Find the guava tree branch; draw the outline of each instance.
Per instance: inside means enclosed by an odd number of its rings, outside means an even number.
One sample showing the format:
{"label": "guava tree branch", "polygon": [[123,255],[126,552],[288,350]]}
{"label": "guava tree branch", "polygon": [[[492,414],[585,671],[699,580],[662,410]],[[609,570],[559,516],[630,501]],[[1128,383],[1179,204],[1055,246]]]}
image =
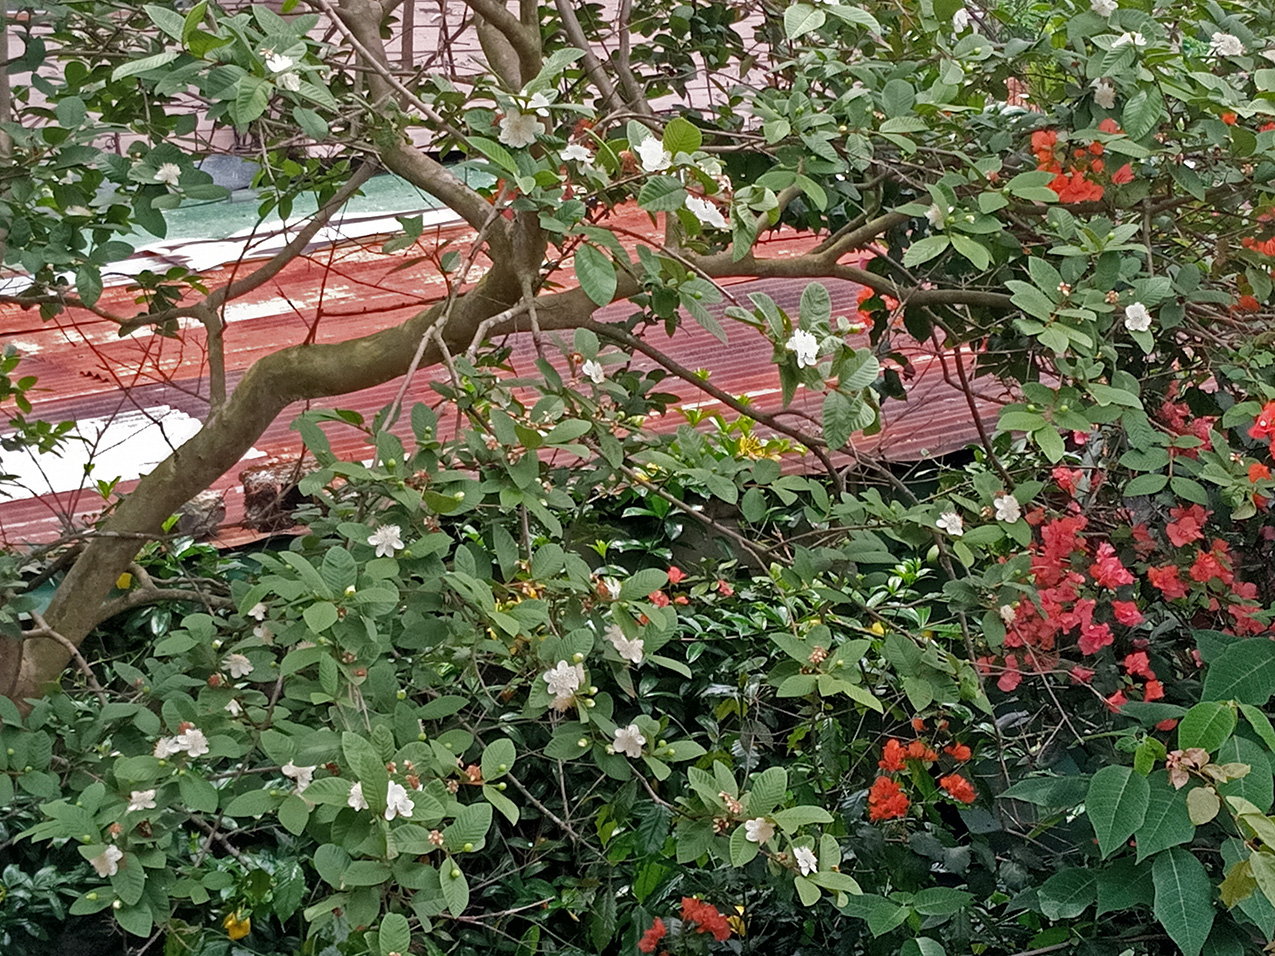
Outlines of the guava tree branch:
{"label": "guava tree branch", "polygon": [[541,67],[541,55],[538,27],[533,31],[508,9],[501,0],[463,0],[468,7],[502,35],[512,48],[518,59],[521,75],[519,86],[524,85],[538,74]]}
{"label": "guava tree branch", "polygon": [[624,105],[605,69],[591,47],[572,6],[571,0],[556,0],[556,6],[563,29],[569,42],[584,53],[582,61],[586,73],[593,85],[599,92],[608,111],[621,111]]}

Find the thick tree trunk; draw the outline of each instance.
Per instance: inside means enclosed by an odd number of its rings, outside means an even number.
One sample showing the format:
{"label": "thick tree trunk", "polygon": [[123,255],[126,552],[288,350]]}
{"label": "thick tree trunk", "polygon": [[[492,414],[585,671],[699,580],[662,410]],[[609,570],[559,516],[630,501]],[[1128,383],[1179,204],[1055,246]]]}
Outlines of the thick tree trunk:
{"label": "thick tree trunk", "polygon": [[[404,374],[420,342],[444,312],[440,304],[398,326],[356,340],[332,345],[304,345],[284,349],[255,363],[223,406],[212,413],[199,432],[138,483],[83,551],[59,587],[44,616],[50,627],[78,646],[98,622],[104,599],[149,536],[159,533],[162,523],[185,503],[234,466],[271,423],[292,402],[342,394],[378,385]],[[0,638],[0,692],[17,702],[44,694],[57,680],[71,658],[67,650],[53,640],[37,639],[20,642]],[[521,297],[521,268],[530,256],[491,271],[477,287],[457,300],[442,336],[451,348],[466,349],[479,324],[516,304]],[[577,316],[559,309],[547,326],[560,327],[587,319],[591,306]],[[426,365],[441,360],[436,345],[425,352]],[[492,335],[513,329],[514,319],[503,328],[492,329]]]}

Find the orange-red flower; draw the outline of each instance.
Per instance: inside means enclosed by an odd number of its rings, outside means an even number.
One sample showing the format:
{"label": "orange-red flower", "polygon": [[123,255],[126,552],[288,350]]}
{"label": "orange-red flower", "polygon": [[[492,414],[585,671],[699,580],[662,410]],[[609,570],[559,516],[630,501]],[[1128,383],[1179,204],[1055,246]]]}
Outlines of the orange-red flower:
{"label": "orange-red flower", "polygon": [[1254,463],[1249,466],[1248,473],[1248,478],[1251,483],[1255,483],[1261,480],[1267,480],[1271,478],[1271,473],[1270,469],[1267,465],[1259,463]]}
{"label": "orange-red flower", "polygon": [[1221,113],[1221,121],[1227,125],[1236,125],[1238,118],[1236,113],[1230,111]]}
{"label": "orange-red flower", "polygon": [[955,743],[944,748],[945,752],[951,756],[958,762],[962,763],[968,761],[972,755],[972,751],[967,745],[959,743]]}
{"label": "orange-red flower", "polygon": [[1249,432],[1250,438],[1271,440],[1275,436],[1275,402],[1269,402],[1263,408],[1250,428]]}
{"label": "orange-red flower", "polygon": [[905,816],[910,805],[910,801],[895,781],[887,777],[878,777],[869,791],[868,799],[870,820],[877,821],[893,819]]}
{"label": "orange-red flower", "polygon": [[647,953],[653,953],[661,940],[665,935],[667,930],[661,918],[656,918],[652,926],[646,931],[637,945],[640,952]]}
{"label": "orange-red flower", "polygon": [[882,769],[893,772],[904,769],[907,752],[899,740],[891,738],[886,743],[883,749],[883,756],[878,765]]}
{"label": "orange-red flower", "polygon": [[696,933],[711,933],[717,941],[727,940],[731,934],[731,929],[727,920],[713,905],[692,897],[682,897],[682,917],[684,921],[696,923]]}
{"label": "orange-red flower", "polygon": [[972,804],[976,799],[976,792],[970,781],[957,773],[940,778],[939,782],[940,786],[949,796],[958,801],[967,804]]}
{"label": "orange-red flower", "polygon": [[938,754],[919,740],[915,740],[908,745],[907,752],[908,757],[914,759],[931,762],[938,759]]}

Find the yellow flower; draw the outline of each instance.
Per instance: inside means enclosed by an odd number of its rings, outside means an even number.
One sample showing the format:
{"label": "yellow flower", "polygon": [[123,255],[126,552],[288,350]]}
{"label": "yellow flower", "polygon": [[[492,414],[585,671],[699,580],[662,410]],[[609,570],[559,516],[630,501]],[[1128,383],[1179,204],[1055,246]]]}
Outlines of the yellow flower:
{"label": "yellow flower", "polygon": [[123,572],[117,580],[116,585],[118,589],[126,591],[130,589],[132,581],[132,575],[127,572]]}
{"label": "yellow flower", "polygon": [[223,920],[223,924],[230,939],[235,940],[241,939],[249,934],[251,930],[251,922],[250,915],[245,913],[240,909],[227,914]]}
{"label": "yellow flower", "polygon": [[884,625],[879,621],[872,624],[869,628],[870,631],[878,635],[884,635],[885,631]]}

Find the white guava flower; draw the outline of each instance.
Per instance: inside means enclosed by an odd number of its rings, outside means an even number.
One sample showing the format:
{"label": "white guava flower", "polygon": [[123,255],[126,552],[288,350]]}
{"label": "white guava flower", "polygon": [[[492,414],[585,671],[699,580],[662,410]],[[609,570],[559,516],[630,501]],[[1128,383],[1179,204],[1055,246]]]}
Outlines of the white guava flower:
{"label": "white guava flower", "polygon": [[1022,513],[1020,504],[1012,494],[998,494],[994,502],[994,513],[997,520],[1009,523],[1017,522],[1020,518]]}
{"label": "white guava flower", "polygon": [[808,847],[798,847],[794,849],[794,857],[802,875],[807,876],[818,871],[818,861],[816,856],[812,850]]}
{"label": "white guava flower", "polygon": [[1108,78],[1102,77],[1092,83],[1094,90],[1094,101],[1099,107],[1109,110],[1115,107],[1117,91],[1113,82]]}
{"label": "white guava flower", "polygon": [[636,724],[631,724],[626,727],[616,729],[614,747],[616,752],[635,759],[642,755],[642,748],[647,741]]}
{"label": "white guava flower", "polygon": [[253,671],[253,665],[247,656],[237,653],[229,655],[222,660],[221,665],[230,675],[234,679],[239,679],[245,677]]}
{"label": "white guava flower", "polygon": [[775,825],[764,817],[757,817],[744,822],[746,841],[761,844],[769,842],[775,835]]}
{"label": "white guava flower", "polygon": [[290,761],[281,767],[281,772],[287,777],[294,780],[296,785],[296,793],[301,794],[310,785],[317,766],[298,766]]}
{"label": "white guava flower", "polygon": [[150,789],[141,791],[132,791],[130,795],[127,810],[128,812],[132,812],[155,808],[157,804],[155,799],[156,795],[156,789]]}
{"label": "white guava flower", "polygon": [[159,166],[154,176],[154,182],[161,183],[176,187],[179,183],[181,172],[181,167],[175,163],[167,162]]}
{"label": "white guava flower", "polygon": [[685,207],[704,225],[722,229],[728,228],[728,223],[717,206],[705,199],[699,197],[688,195],[685,200]]}
{"label": "white guava flower", "polygon": [[1244,46],[1239,38],[1231,34],[1216,32],[1211,36],[1210,47],[1211,53],[1216,56],[1239,56],[1244,54]]}
{"label": "white guava flower", "polygon": [[185,750],[190,757],[194,758],[208,753],[210,749],[207,737],[200,729],[192,727],[177,735],[176,741],[180,749]]}
{"label": "white guava flower", "polygon": [[499,141],[504,144],[516,148],[525,147],[533,144],[539,135],[544,132],[544,127],[537,119],[535,114],[521,113],[512,113],[503,117],[499,123]]}
{"label": "white guava flower", "polygon": [[379,525],[376,530],[367,540],[368,544],[376,547],[376,557],[392,557],[396,551],[404,549],[404,544],[401,538],[401,528],[397,525]]}
{"label": "white guava flower", "polygon": [[264,620],[267,614],[267,606],[262,602],[258,602],[247,612],[247,616],[252,618],[260,622]]}
{"label": "white guava flower", "polygon": [[233,716],[236,717],[243,715],[243,707],[237,699],[232,698],[225,706],[224,709]]}
{"label": "white guava flower", "polygon": [[583,362],[581,368],[581,373],[596,384],[601,384],[606,378],[604,367],[600,363],[595,360],[590,359]]}
{"label": "white guava flower", "polygon": [[408,795],[405,787],[394,781],[390,781],[388,785],[386,810],[383,817],[388,821],[392,821],[397,816],[408,818],[412,816],[414,809],[414,803]]}
{"label": "white guava flower", "polygon": [[277,77],[275,81],[277,86],[285,91],[295,92],[299,90],[302,82],[301,77],[296,72],[286,72]]}
{"label": "white guava flower", "polygon": [[795,353],[798,368],[813,367],[818,363],[819,342],[812,332],[801,329],[796,329],[786,344],[784,348]]}
{"label": "white guava flower", "polygon": [[1015,607],[1013,605],[1005,604],[998,607],[998,613],[1002,621],[1007,625],[1012,624],[1016,620],[1017,614]]}
{"label": "white guava flower", "polygon": [[606,590],[609,597],[612,601],[618,600],[621,592],[622,586],[618,579],[609,576],[602,579],[602,583]]}
{"label": "white guava flower", "polygon": [[604,635],[611,643],[622,659],[638,664],[642,663],[644,650],[644,640],[640,638],[634,639],[626,638],[618,626],[613,624],[607,627]]}
{"label": "white guava flower", "polygon": [[1138,32],[1127,32],[1120,35],[1112,44],[1112,49],[1120,49],[1124,47],[1132,45],[1136,48],[1140,48],[1146,46],[1147,42],[1144,36]]}
{"label": "white guava flower", "polygon": [[118,874],[118,863],[123,857],[123,853],[117,846],[107,846],[101,854],[88,860],[100,877],[109,877]]}
{"label": "white guava flower", "polygon": [[178,738],[174,737],[162,737],[157,741],[152,754],[157,758],[162,759],[166,759],[179,753],[184,747],[178,743]]}
{"label": "white guava flower", "polygon": [[549,693],[557,699],[572,697],[579,688],[583,680],[583,668],[579,665],[571,665],[565,660],[560,660],[553,668],[545,672],[542,677],[548,687]]}
{"label": "white guava flower", "polygon": [[963,520],[960,514],[953,512],[945,512],[935,521],[936,527],[954,537],[959,537],[963,535]]}
{"label": "white guava flower", "polygon": [[570,144],[561,151],[560,156],[564,161],[573,161],[580,162],[586,165],[591,165],[593,161],[593,154],[581,144]]}
{"label": "white guava flower", "polygon": [[1117,0],[1091,0],[1091,9],[1098,15],[1104,18],[1109,18],[1118,8],[1118,4]]}
{"label": "white guava flower", "polygon": [[272,51],[263,51],[267,68],[273,73],[281,73],[290,69],[296,63],[292,58],[281,54],[277,54]]}
{"label": "white guava flower", "polygon": [[347,798],[347,805],[356,811],[369,809],[369,806],[364,797],[361,782],[355,782],[352,787]]}
{"label": "white guava flower", "polygon": [[1125,308],[1124,319],[1124,324],[1127,330],[1134,332],[1146,332],[1150,330],[1152,322],[1152,318],[1146,306],[1139,302],[1134,302]]}
{"label": "white guava flower", "polygon": [[633,150],[637,155],[642,167],[650,173],[667,169],[672,165],[673,157],[664,147],[661,141],[652,136],[633,146]]}
{"label": "white guava flower", "polygon": [[[965,7],[961,7],[952,15],[952,28],[955,33],[959,34],[970,28],[974,24],[968,11]],[[976,26],[974,31],[977,32]]]}
{"label": "white guava flower", "polygon": [[537,92],[530,97],[527,104],[527,109],[535,113],[540,116],[546,117],[550,115],[550,108],[552,102],[548,96],[543,92]]}
{"label": "white guava flower", "polygon": [[943,230],[950,210],[943,207],[936,203],[932,203],[926,211],[926,219],[934,230]]}

